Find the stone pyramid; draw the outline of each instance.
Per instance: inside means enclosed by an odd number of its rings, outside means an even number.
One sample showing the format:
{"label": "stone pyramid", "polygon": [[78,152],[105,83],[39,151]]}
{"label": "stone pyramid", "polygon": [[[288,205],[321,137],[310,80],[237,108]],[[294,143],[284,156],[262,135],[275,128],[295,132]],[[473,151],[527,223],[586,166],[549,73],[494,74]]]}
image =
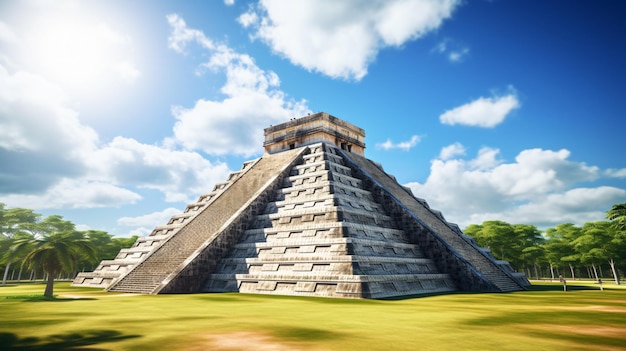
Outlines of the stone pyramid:
{"label": "stone pyramid", "polygon": [[105,288],[110,291],[141,293],[243,292],[249,293],[364,298],[382,298],[462,290],[467,291],[506,292],[525,289],[529,284],[524,275],[513,271],[506,261],[496,261],[488,250],[479,247],[454,224],[447,222],[440,212],[430,209],[425,201],[415,197],[377,164],[364,157],[364,130],[325,113],[317,113],[265,129],[265,154],[257,160],[246,162],[241,170],[230,175],[227,181],[216,185],[212,192],[202,196],[181,214],[173,216],[167,224],[156,228],[149,236],[139,238],[132,248],[122,250],[114,260],[103,261],[94,272],[79,273],[73,285]]}

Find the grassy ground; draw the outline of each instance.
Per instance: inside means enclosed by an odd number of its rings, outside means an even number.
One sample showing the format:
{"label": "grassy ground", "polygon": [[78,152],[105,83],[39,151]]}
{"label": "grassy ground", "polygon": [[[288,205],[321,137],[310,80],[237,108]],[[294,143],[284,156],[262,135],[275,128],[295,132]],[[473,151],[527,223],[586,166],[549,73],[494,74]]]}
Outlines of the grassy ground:
{"label": "grassy ground", "polygon": [[70,287],[68,282],[55,285],[56,300],[42,298],[44,284],[23,284],[0,287],[0,350],[287,350],[624,350],[626,346],[626,287],[604,282],[604,292],[595,283],[568,282],[568,291],[564,292],[560,283],[536,283],[530,291],[502,294],[454,294],[395,300],[355,300],[233,294],[159,295],[155,296],[106,293],[96,289]]}

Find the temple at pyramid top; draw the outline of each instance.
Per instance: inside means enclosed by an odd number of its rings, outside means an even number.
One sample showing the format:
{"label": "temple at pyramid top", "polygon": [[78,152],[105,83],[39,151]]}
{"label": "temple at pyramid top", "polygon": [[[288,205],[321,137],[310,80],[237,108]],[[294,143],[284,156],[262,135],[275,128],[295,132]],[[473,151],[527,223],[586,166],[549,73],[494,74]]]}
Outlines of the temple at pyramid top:
{"label": "temple at pyramid top", "polygon": [[296,148],[321,142],[333,144],[342,149],[351,152],[364,156],[365,143],[364,142],[365,134],[364,130],[338,118],[323,112],[314,114],[299,118],[295,118],[289,121],[275,126],[271,126],[264,129],[265,137],[264,147],[266,153],[272,154],[278,152]]}
{"label": "temple at pyramid top", "polygon": [[464,235],[456,224],[448,222],[441,213],[400,184],[377,163],[365,158],[365,130],[322,112],[265,128],[264,156],[246,162],[226,179],[163,225],[159,225],[147,236],[138,238],[131,248],[121,250],[114,260],[103,260],[95,271],[79,273],[73,285],[104,288],[110,291],[151,294],[170,293],[231,292],[353,298],[381,298],[461,291],[501,292],[525,289],[529,284],[523,273],[515,272],[507,262],[496,260],[487,249],[479,247],[472,238]]}

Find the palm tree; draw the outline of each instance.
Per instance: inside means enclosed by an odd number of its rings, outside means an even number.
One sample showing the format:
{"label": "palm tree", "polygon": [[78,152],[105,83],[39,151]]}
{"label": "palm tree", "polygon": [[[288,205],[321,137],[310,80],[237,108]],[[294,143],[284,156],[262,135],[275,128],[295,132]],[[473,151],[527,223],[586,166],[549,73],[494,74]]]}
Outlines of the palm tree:
{"label": "palm tree", "polygon": [[606,212],[606,218],[611,221],[615,229],[620,230],[626,230],[626,203],[621,204],[617,204],[613,205],[611,209]]}
{"label": "palm tree", "polygon": [[14,252],[27,252],[25,256],[22,264],[27,265],[30,270],[39,267],[48,275],[44,296],[49,297],[53,297],[53,288],[54,280],[60,273],[65,272],[70,273],[75,271],[76,263],[81,257],[86,257],[91,259],[95,258],[96,254],[94,248],[84,236],[82,232],[73,230],[69,231],[48,233],[32,238],[28,239],[17,240],[13,247]]}
{"label": "palm tree", "polygon": [[10,268],[13,263],[18,263],[23,261],[24,255],[24,250],[16,250],[15,245],[18,241],[23,240],[29,240],[35,238],[32,234],[24,232],[17,232],[13,237],[4,239],[5,245],[0,245],[0,247],[4,246],[7,248],[2,250],[2,254],[0,256],[0,262],[6,264],[4,273],[1,285],[6,285],[8,275]]}

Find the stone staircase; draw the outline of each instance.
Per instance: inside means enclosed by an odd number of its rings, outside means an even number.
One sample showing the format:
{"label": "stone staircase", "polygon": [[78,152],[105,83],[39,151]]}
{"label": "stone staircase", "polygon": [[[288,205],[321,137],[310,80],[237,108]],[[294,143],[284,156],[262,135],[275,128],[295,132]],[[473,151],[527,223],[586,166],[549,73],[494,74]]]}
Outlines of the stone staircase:
{"label": "stone staircase", "polygon": [[[225,230],[246,220],[242,214],[247,209],[253,208],[252,202],[275,183],[281,181],[281,174],[306,150],[300,149],[273,155],[267,155],[248,167],[244,172],[223,185],[223,190],[229,190],[211,199],[209,204],[198,203],[197,208],[203,210],[193,217],[180,216],[172,219],[172,221],[180,220],[176,232],[172,234],[131,270],[114,282],[108,289],[109,291],[153,294],[161,292],[194,292],[198,290],[194,285],[206,279],[206,270],[196,269],[198,262],[193,261],[206,251],[228,251],[232,243],[232,233],[223,235]],[[191,272],[187,271],[188,267],[192,267]],[[200,264],[211,264],[204,261]],[[179,281],[180,276],[185,277]]]}
{"label": "stone staircase", "polygon": [[102,261],[95,271],[79,274],[72,285],[106,288],[111,291],[153,294],[235,291],[251,293],[362,298],[380,298],[452,291],[514,291],[523,289],[530,284],[523,274],[514,272],[507,262],[495,260],[488,250],[477,246],[473,239],[464,235],[456,224],[447,222],[441,213],[430,208],[426,201],[416,197],[379,166],[364,157],[364,130],[325,113],[317,113],[265,129],[264,157],[245,163],[241,170],[231,174],[225,182],[215,185],[213,191],[200,197],[197,202],[188,205],[184,213],[173,215],[166,225],[156,227],[149,236],[138,239],[131,248],[121,250],[115,259]]}
{"label": "stone staircase", "polygon": [[74,286],[108,288],[152,253],[172,236],[176,234],[183,226],[194,218],[200,213],[225,191],[229,188],[231,184],[251,168],[257,161],[251,161],[245,162],[240,170],[231,173],[228,177],[226,181],[214,185],[213,190],[209,193],[201,195],[195,203],[188,204],[184,212],[180,214],[173,215],[166,225],[156,226],[148,236],[138,238],[131,248],[121,250],[113,260],[103,260],[93,272],[82,272],[77,275],[72,284]]}
{"label": "stone staircase", "polygon": [[211,274],[203,290],[209,292],[235,291],[253,293],[313,296],[381,298],[448,291],[456,289],[449,275],[439,273],[433,261],[425,257],[418,245],[410,243],[406,234],[373,198],[370,192],[362,188],[361,180],[354,178],[335,147],[325,144],[310,145],[311,153],[303,157],[303,163],[292,167],[290,176],[285,178],[282,188],[276,190],[274,199],[267,204],[263,213],[257,215],[228,255],[218,262],[216,272]]}
{"label": "stone staircase", "polygon": [[[361,156],[345,153],[345,157],[351,161],[353,167],[357,169],[362,176],[370,180],[372,187],[376,188],[379,193],[384,194],[388,199],[386,205],[398,207],[398,212],[409,213],[418,228],[413,232],[417,233],[422,229],[421,235],[431,236],[463,263],[468,264],[473,273],[493,287],[491,290],[504,292],[521,290],[530,285],[525,277],[508,272],[488,253],[462,234],[456,224],[448,223],[439,211],[432,210],[424,200],[415,198],[407,188],[401,186],[390,176],[382,170],[381,166]],[[439,263],[440,269],[445,272],[459,269],[456,267],[446,266],[446,263]],[[416,237],[413,242],[421,242]],[[425,250],[429,251],[439,251],[437,250]]]}

